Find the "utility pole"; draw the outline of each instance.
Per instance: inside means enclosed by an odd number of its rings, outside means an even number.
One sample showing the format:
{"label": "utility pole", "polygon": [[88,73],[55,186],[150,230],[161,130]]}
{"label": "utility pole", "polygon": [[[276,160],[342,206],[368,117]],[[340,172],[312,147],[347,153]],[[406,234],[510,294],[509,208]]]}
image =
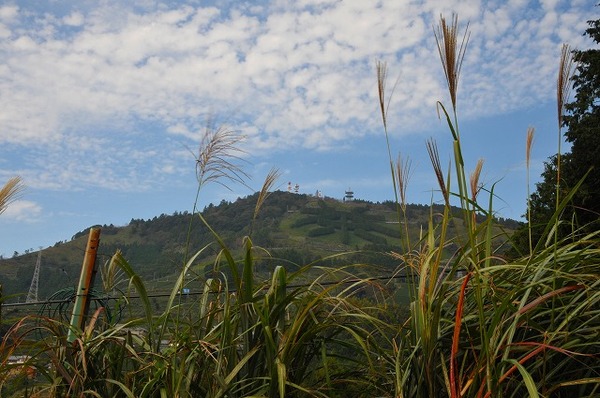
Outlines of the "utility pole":
{"label": "utility pole", "polygon": [[95,267],[96,257],[100,239],[100,228],[92,228],[91,227],[83,262],[78,287],[76,293],[76,297],[71,318],[67,341],[70,343],[74,341],[76,337],[75,331],[83,330],[84,322],[89,304],[89,294],[91,289],[93,278],[96,272]]}

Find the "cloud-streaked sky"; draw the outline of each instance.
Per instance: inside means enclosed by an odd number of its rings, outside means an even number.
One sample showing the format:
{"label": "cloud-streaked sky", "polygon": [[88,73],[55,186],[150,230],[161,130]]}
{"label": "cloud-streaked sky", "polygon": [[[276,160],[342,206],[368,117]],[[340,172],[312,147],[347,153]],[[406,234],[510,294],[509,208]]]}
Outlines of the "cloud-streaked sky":
{"label": "cloud-streaked sky", "polygon": [[[440,200],[424,143],[431,137],[438,141],[443,164],[451,160],[450,134],[437,117],[436,101],[449,102],[432,28],[442,15],[458,14],[462,32],[468,23],[471,34],[460,81],[458,105],[467,169],[473,169],[478,158],[486,159],[482,178],[488,189],[496,181],[496,209],[500,216],[518,218],[524,213],[527,188],[524,161],[526,127],[536,127],[531,182],[537,181],[545,159],[556,151],[558,141],[555,90],[559,55],[563,42],[584,50],[593,44],[582,36],[589,19],[597,19],[599,10],[590,0],[439,1],[363,0],[183,1],[21,1],[0,5],[0,183],[17,174],[24,179],[28,190],[0,218],[0,255],[51,245],[93,224],[126,225],[131,218],[147,218],[192,209],[196,187],[194,155],[207,123],[226,126],[243,134],[252,188],[258,189],[271,166],[282,170],[281,189],[289,182],[298,183],[302,193],[322,192],[327,196],[342,198],[345,189],[352,188],[358,198],[381,201],[393,198],[387,151],[378,110],[375,62],[387,62],[391,85],[399,79],[391,101],[389,126],[393,156],[399,152],[412,159],[414,172],[406,196],[411,203],[427,203]],[[253,193],[246,186],[232,186],[232,192],[217,186],[202,191],[199,207]]]}

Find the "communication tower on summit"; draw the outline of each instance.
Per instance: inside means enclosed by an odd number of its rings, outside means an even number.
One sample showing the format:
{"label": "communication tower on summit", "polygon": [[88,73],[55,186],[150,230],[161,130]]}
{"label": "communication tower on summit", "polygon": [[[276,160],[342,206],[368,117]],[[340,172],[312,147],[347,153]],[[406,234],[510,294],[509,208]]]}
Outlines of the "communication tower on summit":
{"label": "communication tower on summit", "polygon": [[297,182],[296,184],[292,186],[292,182],[288,182],[287,190],[289,193],[293,192],[297,194],[299,193],[300,186]]}
{"label": "communication tower on summit", "polygon": [[38,293],[39,277],[41,262],[41,258],[42,250],[40,249],[37,259],[32,280],[28,294],[26,299],[26,303],[32,303],[38,301]]}
{"label": "communication tower on summit", "polygon": [[345,191],[345,194],[344,201],[352,201],[354,198],[354,193],[351,188],[347,188],[349,189]]}

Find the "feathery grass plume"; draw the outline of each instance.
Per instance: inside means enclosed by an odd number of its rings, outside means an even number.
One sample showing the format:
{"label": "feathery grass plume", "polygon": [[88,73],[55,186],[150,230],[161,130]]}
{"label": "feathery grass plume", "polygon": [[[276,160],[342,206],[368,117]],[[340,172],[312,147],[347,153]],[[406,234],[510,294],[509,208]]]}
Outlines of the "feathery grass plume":
{"label": "feathery grass plume", "polygon": [[434,169],[434,172],[438,181],[439,186],[445,201],[446,205],[449,205],[449,193],[446,187],[444,179],[444,175],[442,169],[438,151],[437,144],[434,139],[429,139],[426,143],[428,153]]}
{"label": "feathery grass plume", "polygon": [[252,220],[253,223],[255,221],[265,201],[270,195],[272,193],[272,189],[276,182],[280,178],[281,174],[280,170],[276,168],[272,168],[267,175],[258,196]]}
{"label": "feathery grass plume", "polygon": [[446,24],[446,19],[440,15],[440,23],[434,33],[440,57],[443,67],[451,99],[454,111],[456,112],[456,102],[458,86],[461,69],[470,35],[468,28],[468,24],[459,47],[457,49],[458,43],[458,15],[453,13],[452,16],[452,21],[450,25]]}
{"label": "feathery grass plume", "polygon": [[411,176],[412,168],[411,170],[412,163],[409,157],[403,160],[399,153],[396,163],[396,175],[400,200],[401,207],[405,210],[407,205],[406,200],[406,194],[407,186]]}
{"label": "feathery grass plume", "polygon": [[531,152],[535,134],[535,128],[530,126],[527,130],[526,143],[526,166],[528,170],[530,167],[531,156]]}
{"label": "feathery grass plume", "polygon": [[223,180],[244,184],[246,179],[250,177],[244,172],[239,163],[243,162],[241,155],[245,154],[245,151],[239,148],[238,144],[243,140],[243,136],[238,135],[237,132],[233,131],[221,126],[215,129],[209,125],[206,129],[199,148],[198,154],[196,158],[196,173],[199,186],[209,182],[215,182],[230,190]]}
{"label": "feathery grass plume", "polygon": [[[465,224],[469,226],[469,230],[473,230],[472,219],[472,214],[473,210],[469,198],[467,175],[465,171],[459,132],[457,106],[457,97],[458,87],[462,66],[470,36],[467,24],[462,40],[459,43],[458,26],[458,15],[453,13],[450,25],[443,16],[440,16],[440,23],[434,33],[442,66],[446,79],[452,104],[453,114],[453,120],[442,103],[438,101],[437,105],[438,115],[439,117],[442,110],[453,138],[454,159],[455,163],[458,192]],[[472,248],[475,243],[472,236],[468,235]]]}
{"label": "feathery grass plume", "polygon": [[484,163],[484,159],[480,158],[477,163],[475,168],[473,172],[471,173],[470,178],[471,200],[472,198],[473,203],[476,203],[477,199],[480,189],[479,181],[482,169]]}
{"label": "feathery grass plume", "polygon": [[531,216],[530,177],[530,169],[531,151],[533,143],[535,133],[535,129],[530,126],[527,131],[526,146],[526,158],[527,180],[527,214],[528,228],[529,242],[530,256],[533,251],[532,230],[531,221],[532,223]]}
{"label": "feathery grass plume", "polygon": [[399,77],[395,83],[388,98],[386,100],[387,74],[387,65],[385,62],[377,61],[376,66],[379,102],[380,110],[384,129],[384,133],[386,138],[386,142],[392,177],[396,202],[398,202],[398,199],[394,167],[391,152],[391,146],[389,141],[388,126],[388,111],[393,92],[394,92],[399,80]]}
{"label": "feathery grass plume", "polygon": [[[232,190],[226,185],[226,181],[237,183],[247,186],[244,180],[249,179],[249,175],[242,169],[240,163],[244,162],[243,156],[246,152],[237,146],[245,138],[234,131],[221,126],[214,129],[212,118],[207,121],[204,133],[199,146],[198,153],[195,157],[196,169],[196,177],[198,182],[193,207],[192,214],[196,214],[198,208],[199,194],[205,183],[214,182],[230,190]],[[189,222],[187,239],[184,253],[183,264],[187,263],[188,257],[192,226],[194,218],[192,217]]]}
{"label": "feathery grass plume", "polygon": [[0,190],[0,215],[5,211],[9,204],[17,200],[25,188],[20,177],[14,177],[9,179]]}
{"label": "feathery grass plume", "polygon": [[[387,75],[387,65],[385,62],[377,61],[376,66],[378,91],[379,105],[383,124],[389,163],[395,200],[397,207],[398,222],[401,220],[401,205],[399,197],[399,189],[398,184],[400,179],[403,179],[403,176],[396,176],[397,171],[394,165],[389,137],[388,126],[388,111],[392,95],[399,81],[399,76],[396,81],[389,96],[386,99]],[[410,248],[406,247],[407,251]]]}
{"label": "feathery grass plume", "polygon": [[[484,159],[480,158],[478,161],[474,170],[470,175],[470,179],[471,199],[475,207],[477,201],[477,197],[480,191],[481,187],[479,181],[482,169],[484,163]],[[472,220],[472,224],[471,226],[474,230],[476,227],[476,215],[477,217],[475,210],[471,214]]]}
{"label": "feathery grass plume", "polygon": [[569,46],[566,44],[562,44],[557,81],[557,109],[558,131],[557,173],[556,180],[556,208],[558,208],[560,201],[561,159],[562,133],[563,118],[565,107],[569,97],[570,87],[570,82],[574,69],[574,65],[572,53]]}
{"label": "feathery grass plume", "polygon": [[[212,119],[208,119],[195,160],[197,184],[196,193],[192,211],[192,215],[197,213],[200,194],[202,188],[206,183],[214,182],[230,190],[226,182],[238,183],[247,186],[245,180],[250,177],[239,165],[245,161],[242,157],[246,152],[240,148],[239,143],[245,138],[236,132],[222,126],[214,128]],[[196,218],[190,217],[182,261],[182,265],[186,267],[190,259],[190,246],[193,224]],[[179,320],[181,306],[177,305],[175,317]],[[185,285],[185,279],[181,279],[181,286]],[[182,301],[182,295],[177,295],[178,299]],[[204,221],[200,214],[200,220]],[[176,325],[180,324],[177,320]]]}
{"label": "feathery grass plume", "polygon": [[407,157],[404,161],[399,153],[396,163],[396,174],[398,194],[400,198],[400,207],[402,211],[403,220],[405,228],[404,235],[405,233],[405,249],[410,250],[410,244],[407,215],[406,210],[407,209],[406,194],[408,183],[410,179],[412,170],[411,171],[412,161]]}
{"label": "feathery grass plume", "polygon": [[392,96],[397,86],[399,81],[399,76],[394,85],[388,98],[386,100],[387,73],[387,65],[385,62],[377,61],[376,66],[377,75],[378,91],[380,109],[383,123],[386,134],[387,136],[387,125],[388,111]]}
{"label": "feathery grass plume", "polygon": [[566,104],[569,98],[570,90],[571,86],[570,82],[574,69],[575,63],[569,44],[563,44],[561,51],[557,81],[557,107],[558,125],[559,129],[562,128],[563,122],[563,118]]}
{"label": "feathery grass plume", "polygon": [[387,133],[387,110],[389,103],[389,101],[386,105],[385,93],[387,77],[387,65],[385,62],[377,61],[376,65],[377,79],[378,87],[379,103],[384,129]]}

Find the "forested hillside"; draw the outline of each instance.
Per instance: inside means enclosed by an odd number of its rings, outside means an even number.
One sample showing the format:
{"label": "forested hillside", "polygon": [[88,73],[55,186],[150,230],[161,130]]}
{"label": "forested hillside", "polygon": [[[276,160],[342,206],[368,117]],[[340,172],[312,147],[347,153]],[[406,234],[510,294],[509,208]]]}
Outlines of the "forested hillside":
{"label": "forested hillside", "polygon": [[[253,222],[253,216],[257,194],[231,202],[222,201],[219,205],[209,205],[201,213],[212,228],[217,231],[230,247],[241,248],[241,237],[249,235],[255,245],[265,248],[273,259],[269,260],[266,254],[258,269],[267,272],[277,263],[302,265],[339,253],[361,250],[361,255],[355,254],[354,261],[367,261],[376,265],[395,267],[397,261],[384,254],[398,249],[400,230],[394,202],[374,203],[359,201],[344,202],[329,198],[319,199],[313,196],[277,191],[271,194]],[[214,237],[198,216],[185,212],[170,215],[163,214],[148,220],[133,219],[125,226],[102,225],[101,230],[98,264],[103,264],[119,249],[145,280],[159,280],[178,273],[187,257],[214,241]],[[58,242],[52,247],[43,249],[40,274],[39,299],[47,298],[59,289],[76,285],[78,278],[89,229],[75,233],[70,242]],[[29,253],[0,261],[0,273],[5,295],[20,294],[15,300],[24,300],[31,283],[38,252]],[[409,205],[407,209],[411,239],[417,240],[421,230],[427,226],[430,208],[423,205]],[[217,246],[213,244],[199,260],[199,265],[209,274]],[[519,224],[511,220],[499,220],[509,232]],[[442,208],[433,208],[434,213]]]}

